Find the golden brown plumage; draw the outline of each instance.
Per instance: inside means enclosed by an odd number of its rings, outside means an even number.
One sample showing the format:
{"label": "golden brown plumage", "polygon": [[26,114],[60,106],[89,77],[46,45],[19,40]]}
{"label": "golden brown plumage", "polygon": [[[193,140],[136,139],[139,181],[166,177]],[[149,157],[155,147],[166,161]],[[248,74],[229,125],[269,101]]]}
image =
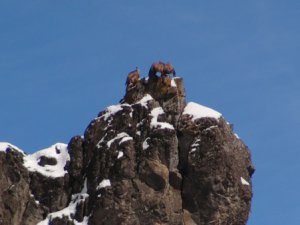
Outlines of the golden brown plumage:
{"label": "golden brown plumage", "polygon": [[173,74],[173,77],[177,76],[176,75],[174,67],[171,65],[173,64],[167,63],[164,65],[164,70],[163,74],[168,75],[169,74]]}
{"label": "golden brown plumage", "polygon": [[160,76],[166,76],[170,74],[173,74],[173,76],[176,76],[176,74],[173,66],[169,63],[166,64],[160,61],[156,63],[153,63],[149,71],[149,77],[155,77],[158,72],[162,75]]}
{"label": "golden brown plumage", "polygon": [[140,70],[138,68],[137,66],[135,70],[130,72],[127,77],[126,84],[126,86],[132,86],[137,85],[135,84],[139,81],[140,75]]}

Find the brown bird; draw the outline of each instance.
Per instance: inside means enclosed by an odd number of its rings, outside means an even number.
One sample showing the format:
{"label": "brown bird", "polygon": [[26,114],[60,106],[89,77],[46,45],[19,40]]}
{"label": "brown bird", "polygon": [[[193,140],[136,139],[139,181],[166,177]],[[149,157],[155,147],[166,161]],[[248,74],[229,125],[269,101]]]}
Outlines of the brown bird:
{"label": "brown bird", "polygon": [[156,63],[153,63],[149,71],[149,78],[152,77],[156,76],[157,72],[160,72],[161,74],[162,75],[164,71],[164,63],[160,61]]}
{"label": "brown bird", "polygon": [[157,76],[155,75],[159,72],[161,75],[162,76],[166,76],[170,74],[173,74],[173,78],[174,76],[175,78],[176,74],[174,67],[169,63],[166,64],[160,61],[156,63],[153,63],[149,71],[149,78],[152,77]]}
{"label": "brown bird", "polygon": [[176,78],[176,73],[174,67],[171,65],[173,64],[167,63],[164,65],[164,69],[163,74],[168,75],[168,74],[172,74],[174,78],[175,76]]}
{"label": "brown bird", "polygon": [[128,74],[126,82],[126,86],[132,86],[137,85],[135,84],[139,81],[140,75],[140,71],[137,66],[136,69],[132,71]]}

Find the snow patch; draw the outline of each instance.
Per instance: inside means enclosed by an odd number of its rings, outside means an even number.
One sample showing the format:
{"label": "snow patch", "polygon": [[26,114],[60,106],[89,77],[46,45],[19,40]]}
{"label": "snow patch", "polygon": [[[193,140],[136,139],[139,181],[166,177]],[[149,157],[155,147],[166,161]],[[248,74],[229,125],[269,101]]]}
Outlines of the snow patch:
{"label": "snow patch", "polygon": [[106,114],[104,114],[100,117],[104,117],[104,120],[106,120],[112,115],[113,115],[118,112],[122,110],[123,109],[121,104],[117,104],[119,105],[113,105],[106,108],[105,113]]}
{"label": "snow patch", "polygon": [[73,222],[76,224],[74,225],[88,225],[88,222],[89,218],[90,217],[86,216],[84,217],[82,222],[75,222],[77,221]]}
{"label": "snow patch", "polygon": [[[129,140],[133,140],[134,139],[127,134],[128,133],[123,132],[118,134],[117,135],[117,136],[107,142],[107,145],[110,149],[111,144],[115,141],[120,139],[122,140],[118,143],[121,144],[121,143]],[[101,141],[103,142],[102,138]],[[97,145],[98,147],[98,144]]]}
{"label": "snow patch", "polygon": [[240,178],[241,180],[242,185],[245,185],[249,186],[250,185],[248,181],[247,181],[242,177]]}
{"label": "snow patch", "polygon": [[109,179],[105,179],[103,180],[99,183],[99,184],[96,189],[98,190],[103,188],[111,186],[111,183]]}
{"label": "snow patch", "polygon": [[196,151],[198,146],[201,144],[198,142],[202,141],[198,138],[198,140],[197,138],[191,146],[191,147],[190,153],[192,153]]}
{"label": "snow patch", "polygon": [[186,106],[184,110],[183,115],[187,114],[192,116],[192,120],[194,121],[197,119],[198,119],[207,117],[212,118],[218,119],[223,115],[218,112],[212,109],[201,105],[193,102],[189,102]]}
{"label": "snow patch", "polygon": [[209,131],[215,128],[219,128],[218,127],[217,125],[214,125],[207,128],[203,130],[205,131]]}
{"label": "snow patch", "polygon": [[[55,178],[59,177],[63,177],[67,172],[64,168],[66,164],[70,159],[69,153],[68,152],[67,145],[62,143],[58,143],[56,144],[51,146],[51,147],[38,151],[37,152],[30,155],[25,156],[23,165],[30,171],[33,172],[37,172],[43,175],[43,176]],[[42,167],[39,163],[42,157],[51,158],[55,159],[57,164],[53,165],[49,165],[47,164]]]}
{"label": "snow patch", "polygon": [[85,178],[84,182],[84,186],[81,192],[81,194],[86,194],[87,192],[87,178]]}
{"label": "snow patch", "polygon": [[0,153],[1,151],[6,152],[7,148],[10,148],[18,151],[24,155],[26,154],[20,149],[14,145],[11,144],[7,142],[0,142]]}
{"label": "snow patch", "polygon": [[89,196],[86,191],[87,191],[86,182],[87,184],[86,178],[85,181],[84,187],[80,193],[72,195],[71,200],[68,206],[65,208],[59,211],[51,213],[47,215],[46,219],[38,223],[37,225],[47,225],[55,218],[62,218],[65,216],[76,225],[88,225],[88,223],[89,217],[85,216],[82,222],[79,222],[74,219],[74,216],[76,212],[76,209],[77,205],[85,201]]}
{"label": "snow patch", "polygon": [[96,147],[99,149],[102,143],[104,143],[104,141],[107,135],[107,133],[106,133],[97,144]]}
{"label": "snow patch", "polygon": [[164,114],[164,112],[162,108],[161,107],[157,107],[152,110],[150,114],[152,117],[150,125],[151,129],[152,128],[169,129],[174,130],[174,129],[173,125],[170,124],[166,122],[158,122],[158,116],[162,114]]}
{"label": "snow patch", "polygon": [[31,193],[30,192],[30,197],[33,198],[36,204],[39,205],[41,203],[39,201],[35,199],[35,196]]}
{"label": "snow patch", "polygon": [[152,96],[148,94],[147,94],[139,101],[135,103],[138,104],[139,104],[148,109],[147,103],[151,100],[153,100]]}
{"label": "snow patch", "polygon": [[119,151],[118,154],[117,159],[121,158],[122,156],[123,158],[124,153],[121,151]]}
{"label": "snow patch", "polygon": [[151,139],[149,137],[145,139],[142,145],[143,150],[147,150],[145,149],[149,148],[148,140]]}
{"label": "snow patch", "polygon": [[176,79],[172,79],[171,82],[171,87],[177,87],[175,80]]}
{"label": "snow patch", "polygon": [[105,113],[98,118],[104,118],[105,121],[110,117],[120,111],[123,110],[123,106],[129,106],[131,105],[124,103],[126,104],[122,104],[112,105],[110,106],[105,109]]}
{"label": "snow patch", "polygon": [[190,153],[192,153],[196,151],[196,148],[192,148],[190,151]]}
{"label": "snow patch", "polygon": [[123,137],[119,143],[120,144],[124,142],[126,142],[130,140],[133,140],[133,138],[128,136],[129,137]]}

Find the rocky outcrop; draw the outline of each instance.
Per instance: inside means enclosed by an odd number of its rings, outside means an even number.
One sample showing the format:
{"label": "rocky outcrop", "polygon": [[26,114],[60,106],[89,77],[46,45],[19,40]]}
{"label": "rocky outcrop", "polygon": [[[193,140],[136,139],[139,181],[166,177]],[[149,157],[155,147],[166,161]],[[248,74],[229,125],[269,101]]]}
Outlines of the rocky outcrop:
{"label": "rocky outcrop", "polygon": [[0,224],[44,225],[49,224],[54,225],[86,225],[141,224],[158,225],[166,224],[179,225],[206,224],[219,225],[245,225],[250,211],[252,193],[251,178],[254,171],[249,151],[243,142],[233,132],[231,127],[218,112],[195,103],[186,103],[182,78],[159,77],[153,74],[150,78],[143,78],[128,86],[124,97],[119,104],[110,106],[98,115],[88,126],[83,136],[74,136],[68,145],[58,144],[32,155],[27,155],[10,144],[0,146]]}

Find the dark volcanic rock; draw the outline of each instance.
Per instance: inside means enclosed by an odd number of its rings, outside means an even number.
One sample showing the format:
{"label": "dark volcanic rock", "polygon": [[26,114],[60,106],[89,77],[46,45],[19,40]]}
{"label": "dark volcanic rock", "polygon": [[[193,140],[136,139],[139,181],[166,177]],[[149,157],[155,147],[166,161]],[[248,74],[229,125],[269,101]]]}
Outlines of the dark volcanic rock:
{"label": "dark volcanic rock", "polygon": [[23,157],[23,153],[20,152],[12,148],[8,148],[5,153],[0,151],[0,189],[0,224],[2,225],[21,224],[22,220],[23,213],[26,211],[27,203],[30,199],[29,190],[29,174],[27,170],[22,166]]}
{"label": "dark volcanic rock", "polygon": [[254,171],[249,151],[242,141],[234,134],[229,124],[216,112],[194,103],[186,103],[182,78],[174,78],[153,76],[148,79],[141,79],[134,85],[128,85],[125,95],[120,104],[110,106],[88,125],[83,137],[77,136],[73,137],[68,145],[68,154],[63,153],[63,148],[56,147],[45,153],[37,155],[34,170],[29,163],[24,163],[24,154],[16,149],[10,148],[5,151],[0,149],[0,225],[14,224],[19,225],[47,224],[58,225],[102,225],[126,224],[131,225],[160,225],[164,224],[181,225],[208,225],[239,225],[246,224],[250,210],[252,194],[251,177]]}
{"label": "dark volcanic rock", "polygon": [[185,142],[185,140],[190,140],[183,144],[191,146],[190,148],[181,148],[184,161],[182,163],[183,185],[182,190],[183,208],[189,212],[193,220],[198,224],[244,224],[247,220],[250,209],[250,202],[252,195],[250,184],[246,185],[241,182],[242,179],[249,181],[251,176],[247,169],[251,164],[249,152],[244,144],[235,135],[228,124],[221,118],[218,120],[207,118],[194,121],[194,125],[199,128],[197,133],[192,132],[182,118],[182,123],[179,129],[180,133],[179,138],[180,142]]}

